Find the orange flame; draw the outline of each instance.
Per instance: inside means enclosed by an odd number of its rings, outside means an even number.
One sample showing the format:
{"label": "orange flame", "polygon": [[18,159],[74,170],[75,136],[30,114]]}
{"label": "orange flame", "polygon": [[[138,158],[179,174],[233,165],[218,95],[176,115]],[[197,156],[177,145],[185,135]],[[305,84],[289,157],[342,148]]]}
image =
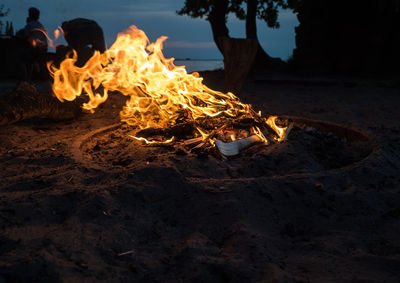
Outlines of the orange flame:
{"label": "orange flame", "polygon": [[286,127],[280,127],[276,125],[276,121],[278,117],[276,116],[270,116],[267,120],[266,122],[268,126],[274,130],[277,134],[278,136],[277,141],[280,142],[284,140],[286,136],[286,133],[288,128]]}
{"label": "orange flame", "polygon": [[[58,27],[58,29],[54,30],[54,40],[50,38],[50,37],[47,33],[43,28],[38,28],[34,29],[34,31],[38,31],[44,34],[47,39],[48,43],[48,47],[53,48],[51,49],[56,49],[56,45],[53,43],[59,38],[60,34],[60,30],[63,34],[63,31],[61,27]],[[38,40],[34,41],[32,45],[35,47],[40,40],[36,39]]]}
{"label": "orange flame", "polygon": [[55,29],[57,30],[54,30],[54,35],[56,41],[59,37],[60,35],[60,30],[59,29]]}
{"label": "orange flame", "polygon": [[[118,92],[130,97],[120,114],[122,121],[142,129],[150,127],[164,127],[174,125],[183,112],[193,120],[200,118],[223,116],[235,118],[242,118],[249,117],[251,113],[261,116],[253,111],[250,104],[242,104],[235,95],[229,92],[223,93],[210,89],[202,83],[203,79],[196,73],[188,74],[184,67],[177,67],[173,64],[174,58],[166,59],[162,52],[163,43],[168,37],[162,36],[155,43],[151,43],[143,31],[132,25],[125,33],[120,33],[111,48],[100,54],[97,50],[82,68],[74,65],[77,60],[76,53],[62,62],[59,68],[49,64],[49,69],[54,79],[53,90],[58,99],[72,101],[83,93],[89,97],[89,101],[83,104],[83,108],[92,112],[100,104],[107,100],[109,92]],[[198,129],[205,140],[209,134],[205,131]],[[259,129],[254,131],[258,135],[263,135]]]}

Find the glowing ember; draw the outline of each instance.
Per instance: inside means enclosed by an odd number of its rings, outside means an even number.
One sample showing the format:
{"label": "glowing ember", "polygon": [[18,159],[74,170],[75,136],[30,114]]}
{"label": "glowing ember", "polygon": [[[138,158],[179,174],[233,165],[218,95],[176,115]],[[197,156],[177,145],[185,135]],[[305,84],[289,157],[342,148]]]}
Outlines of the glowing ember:
{"label": "glowing ember", "polygon": [[[258,123],[272,128],[278,136],[277,140],[281,141],[285,135],[286,128],[278,127],[275,123],[276,117],[263,118],[260,113],[256,113],[249,104],[244,104],[232,93],[222,93],[211,89],[204,85],[198,73],[188,74],[184,67],[178,67],[173,64],[173,58],[167,60],[162,53],[162,46],[167,37],[161,37],[154,43],[150,43],[145,33],[133,25],[124,33],[119,34],[115,43],[102,54],[96,51],[83,67],[74,66],[77,59],[76,53],[62,62],[59,68],[49,64],[49,69],[54,79],[53,90],[59,101],[72,100],[84,93],[89,97],[89,101],[83,104],[83,108],[92,112],[100,104],[107,100],[109,92],[118,92],[130,97],[120,114],[121,120],[140,129],[153,128],[166,128],[176,125],[183,120],[192,122],[197,130],[199,137],[213,145],[215,140],[212,136],[219,131],[215,128],[211,130],[205,127],[199,122],[209,118],[230,120],[253,119]],[[256,126],[252,126],[248,134],[258,136],[263,142],[267,142],[262,130]],[[234,133],[229,133],[229,140],[234,141],[241,138]],[[155,142],[142,137],[134,137],[147,143]],[[174,137],[160,142],[167,143],[173,141]]]}

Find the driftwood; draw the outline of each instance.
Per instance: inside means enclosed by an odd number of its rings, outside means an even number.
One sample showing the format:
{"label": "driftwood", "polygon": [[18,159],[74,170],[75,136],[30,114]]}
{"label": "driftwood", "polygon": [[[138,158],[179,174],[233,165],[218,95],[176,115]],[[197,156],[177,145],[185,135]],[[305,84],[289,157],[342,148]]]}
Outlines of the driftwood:
{"label": "driftwood", "polygon": [[42,118],[56,120],[56,121],[69,120],[78,116],[81,112],[80,104],[76,102],[61,102],[55,97],[50,94],[43,94],[38,92],[34,85],[22,81],[11,94],[0,100],[0,126],[14,123],[23,120],[34,118]]}
{"label": "driftwood", "polygon": [[239,39],[233,38],[223,37],[218,39],[222,48],[224,57],[225,81],[225,89],[234,93],[239,93],[248,74],[251,68],[258,49],[258,41],[255,39]]}
{"label": "driftwood", "polygon": [[246,138],[226,143],[219,140],[215,142],[215,143],[219,150],[222,155],[227,156],[231,156],[238,155],[242,149],[245,149],[249,147],[254,144],[262,142],[261,138],[256,135],[253,135]]}

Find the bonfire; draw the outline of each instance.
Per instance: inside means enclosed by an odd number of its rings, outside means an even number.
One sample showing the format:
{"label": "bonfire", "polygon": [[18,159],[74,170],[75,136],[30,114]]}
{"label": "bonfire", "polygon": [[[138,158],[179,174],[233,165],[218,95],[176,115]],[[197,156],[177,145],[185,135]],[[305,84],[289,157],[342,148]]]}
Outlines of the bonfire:
{"label": "bonfire", "polygon": [[283,123],[279,124],[279,119],[275,116],[263,117],[260,112],[256,112],[251,105],[242,103],[237,96],[230,92],[224,93],[210,89],[203,83],[203,79],[196,72],[188,74],[184,66],[174,66],[174,58],[165,58],[162,52],[163,43],[168,37],[162,36],[151,44],[145,32],[132,25],[125,33],[120,33],[112,46],[103,53],[96,51],[83,67],[76,67],[77,54],[74,52],[62,61],[59,67],[49,63],[48,67],[54,79],[53,92],[60,101],[71,101],[83,94],[88,95],[88,101],[81,106],[86,110],[92,112],[111,95],[119,93],[129,98],[120,113],[122,121],[132,126],[135,130],[131,136],[147,145],[157,145],[168,144],[183,145],[192,149],[210,150],[216,146],[224,157],[238,154],[240,150],[256,143],[262,143],[266,145],[283,141],[288,133],[288,126]]}

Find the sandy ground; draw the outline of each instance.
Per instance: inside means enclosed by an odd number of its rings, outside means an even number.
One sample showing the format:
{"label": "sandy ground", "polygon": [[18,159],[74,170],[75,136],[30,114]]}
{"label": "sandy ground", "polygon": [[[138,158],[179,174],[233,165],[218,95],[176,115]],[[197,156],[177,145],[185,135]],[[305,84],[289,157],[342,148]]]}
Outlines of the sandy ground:
{"label": "sandy ground", "polygon": [[[118,113],[123,99],[114,96],[94,114],[84,114],[76,120],[61,123],[39,120],[21,122],[0,128],[0,282],[86,282],[90,281],[125,282],[400,282],[400,123],[400,89],[398,81],[330,77],[310,78],[265,74],[257,74],[250,77],[240,95],[244,102],[253,104],[254,108],[268,114],[290,115],[329,121],[369,131],[377,145],[373,154],[355,166],[312,174],[283,173],[245,178],[238,173],[227,178],[188,175],[178,165],[185,157],[180,156],[175,162],[161,163],[156,153],[136,166],[92,168],[97,159],[81,161],[74,152],[74,143],[86,134],[119,121]],[[206,81],[214,88],[220,87],[223,76],[220,72],[206,72]],[[2,93],[10,91],[14,82],[2,82]],[[203,165],[206,173],[208,162],[193,159],[198,169]],[[228,166],[241,161],[237,159],[224,164]],[[135,162],[138,150],[129,159]],[[190,161],[183,166],[191,167]]]}

